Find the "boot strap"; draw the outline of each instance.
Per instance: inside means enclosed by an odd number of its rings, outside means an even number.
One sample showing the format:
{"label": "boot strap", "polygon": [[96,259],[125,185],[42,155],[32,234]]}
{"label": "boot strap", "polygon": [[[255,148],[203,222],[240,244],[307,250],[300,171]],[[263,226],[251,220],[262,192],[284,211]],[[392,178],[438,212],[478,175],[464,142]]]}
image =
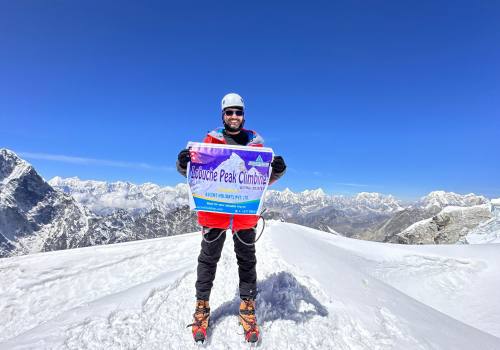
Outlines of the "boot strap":
{"label": "boot strap", "polygon": [[255,314],[255,310],[244,310],[240,309],[240,314],[245,315],[253,315]]}
{"label": "boot strap", "polygon": [[210,313],[210,308],[205,308],[206,307],[202,308],[196,308],[195,310],[195,314],[198,313]]}

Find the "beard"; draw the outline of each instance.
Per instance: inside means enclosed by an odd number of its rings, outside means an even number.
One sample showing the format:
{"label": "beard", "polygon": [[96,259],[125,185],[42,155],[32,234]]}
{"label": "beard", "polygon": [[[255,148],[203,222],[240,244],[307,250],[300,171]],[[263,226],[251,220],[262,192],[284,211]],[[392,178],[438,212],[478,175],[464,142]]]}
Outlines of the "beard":
{"label": "beard", "polygon": [[234,132],[241,131],[242,127],[243,128],[245,120],[243,119],[240,125],[237,127],[232,126],[226,123],[223,118],[223,123],[225,130],[226,130],[230,132]]}

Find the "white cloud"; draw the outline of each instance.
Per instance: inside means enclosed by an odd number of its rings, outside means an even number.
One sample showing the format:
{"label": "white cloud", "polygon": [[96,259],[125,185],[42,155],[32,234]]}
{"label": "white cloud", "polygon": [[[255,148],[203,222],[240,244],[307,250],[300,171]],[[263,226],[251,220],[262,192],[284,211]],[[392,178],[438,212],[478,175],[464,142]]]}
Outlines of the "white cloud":
{"label": "white cloud", "polygon": [[131,209],[148,208],[152,205],[144,198],[136,199],[131,199],[127,197],[128,193],[110,193],[104,195],[100,198],[98,204],[104,208],[112,208]]}
{"label": "white cloud", "polygon": [[128,162],[111,160],[79,157],[55,154],[38,153],[26,152],[20,152],[19,155],[24,158],[31,159],[47,160],[52,161],[56,161],[66,163],[88,165],[96,165],[113,167],[128,168],[142,169],[153,170],[172,171],[175,169],[172,167],[152,165],[147,163],[133,162]]}

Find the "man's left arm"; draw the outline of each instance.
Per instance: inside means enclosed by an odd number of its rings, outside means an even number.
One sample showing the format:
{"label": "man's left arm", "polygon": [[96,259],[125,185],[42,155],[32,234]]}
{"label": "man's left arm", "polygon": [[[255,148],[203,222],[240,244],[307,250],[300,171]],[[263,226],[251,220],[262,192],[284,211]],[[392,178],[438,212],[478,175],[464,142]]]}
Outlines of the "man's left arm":
{"label": "man's left arm", "polygon": [[269,184],[270,185],[275,182],[279,179],[285,174],[286,170],[286,165],[282,156],[275,156],[271,164],[272,170],[270,177]]}

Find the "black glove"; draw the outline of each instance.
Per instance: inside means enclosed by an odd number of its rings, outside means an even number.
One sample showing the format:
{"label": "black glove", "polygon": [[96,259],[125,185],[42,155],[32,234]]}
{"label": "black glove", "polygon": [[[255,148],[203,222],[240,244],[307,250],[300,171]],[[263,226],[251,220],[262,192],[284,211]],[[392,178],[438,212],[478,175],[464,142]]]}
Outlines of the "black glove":
{"label": "black glove", "polygon": [[191,160],[190,153],[189,149],[182,149],[178,155],[178,160],[179,164],[182,168],[186,168],[189,161],[190,162]]}
{"label": "black glove", "polygon": [[277,173],[281,173],[286,169],[286,165],[283,158],[280,156],[275,156],[271,164],[272,169]]}

